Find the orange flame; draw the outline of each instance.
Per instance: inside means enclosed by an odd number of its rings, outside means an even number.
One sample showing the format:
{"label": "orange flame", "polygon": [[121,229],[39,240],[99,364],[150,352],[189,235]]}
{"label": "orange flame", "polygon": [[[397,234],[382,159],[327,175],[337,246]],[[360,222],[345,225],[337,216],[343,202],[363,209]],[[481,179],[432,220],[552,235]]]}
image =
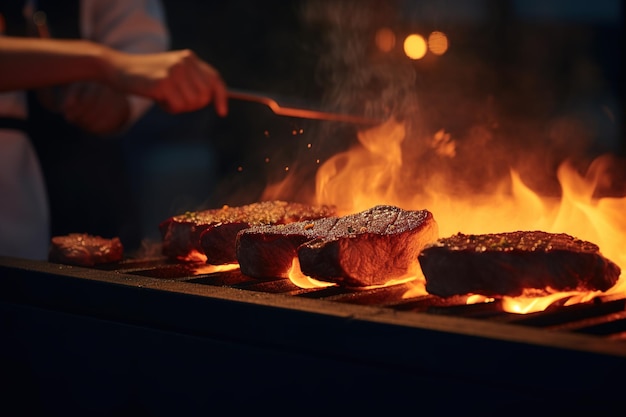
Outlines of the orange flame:
{"label": "orange flame", "polygon": [[[301,288],[320,288],[332,286],[336,286],[337,284],[330,282],[321,281],[305,275],[301,272],[299,261],[297,257],[295,257],[292,262],[292,266],[288,273],[288,277],[293,284]],[[365,290],[378,288],[416,281],[416,276],[412,274],[407,274],[406,276],[390,280],[384,284],[367,286],[357,288],[360,290]],[[420,285],[416,283],[414,296],[420,293],[419,289]],[[422,280],[421,288],[424,288],[424,281]]]}
{"label": "orange flame", "polygon": [[179,258],[183,261],[193,263],[197,262],[198,263],[203,263],[207,261],[207,257],[206,254],[195,249],[193,249],[184,257]]}
{"label": "orange flame", "polygon": [[466,304],[470,304],[489,303],[495,301],[495,299],[491,297],[487,297],[482,295],[476,294],[471,294],[473,295],[469,295],[466,301]]}
{"label": "orange flame", "polygon": [[[595,198],[594,193],[598,184],[607,174],[607,161],[602,157],[595,159],[585,176],[581,175],[566,161],[558,169],[557,176],[562,188],[562,198],[542,197],[524,184],[519,174],[511,168],[509,178],[499,178],[489,195],[463,194],[454,193],[434,174],[427,178],[413,178],[404,163],[401,148],[406,132],[404,125],[392,119],[385,123],[357,134],[360,144],[327,160],[319,169],[316,176],[316,195],[320,204],[336,204],[345,214],[361,211],[378,204],[391,204],[408,209],[427,209],[432,212],[439,226],[440,236],[449,236],[455,233],[495,233],[520,230],[542,230],[555,233],[565,233],[597,244],[602,254],[625,270],[626,263],[626,216],[626,198]],[[507,311],[522,313],[542,310],[558,299],[570,296],[569,302],[583,302],[597,293],[558,293],[545,297],[529,297],[505,298],[504,307]],[[453,140],[441,130],[435,136],[433,145],[453,149]],[[625,279],[621,278],[607,293],[626,293]],[[445,155],[453,159],[454,152]],[[421,186],[411,187],[412,181]],[[421,293],[417,284],[415,294]],[[420,190],[413,193],[406,190]]]}
{"label": "orange flame", "polygon": [[405,299],[411,298],[428,295],[428,293],[425,288],[425,283],[426,285],[425,279],[422,274],[422,276],[415,279],[409,282],[410,289],[403,294],[402,298]]}
{"label": "orange flame", "polygon": [[397,178],[402,167],[402,155],[401,146],[406,133],[404,125],[390,121],[370,130],[359,132],[358,136],[360,142],[363,146],[336,155],[325,162],[318,171],[316,177],[316,195],[319,201],[327,201],[348,213],[365,210],[373,206],[375,202],[386,202],[386,204],[395,204],[394,188],[389,185]]}
{"label": "orange flame", "polygon": [[320,281],[307,276],[302,273],[300,267],[299,261],[297,257],[294,257],[291,268],[288,274],[288,276],[292,283],[301,288],[320,288],[337,285],[336,284],[327,282]]}
{"label": "orange flame", "polygon": [[502,302],[502,306],[504,310],[513,313],[524,314],[538,311],[542,311],[557,301],[570,297],[562,305],[570,305],[585,302],[590,300],[601,293],[600,291],[590,292],[580,292],[572,291],[570,292],[557,292],[546,296],[536,297],[529,296],[511,297],[503,297]]}
{"label": "orange flame", "polygon": [[230,264],[217,265],[203,264],[195,266],[194,270],[194,274],[198,275],[203,274],[210,274],[220,272],[226,272],[240,268],[238,263],[232,263]]}

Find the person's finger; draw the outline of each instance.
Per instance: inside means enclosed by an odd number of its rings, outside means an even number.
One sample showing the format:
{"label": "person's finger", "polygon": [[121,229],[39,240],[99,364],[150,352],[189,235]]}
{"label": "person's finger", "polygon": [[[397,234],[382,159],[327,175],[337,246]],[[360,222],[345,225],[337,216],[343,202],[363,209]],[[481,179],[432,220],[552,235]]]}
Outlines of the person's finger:
{"label": "person's finger", "polygon": [[193,51],[187,50],[179,52],[178,61],[170,70],[170,82],[178,96],[171,104],[175,104],[174,111],[181,112],[195,110],[206,104],[203,100],[207,100],[208,89],[203,85],[206,81],[203,82],[199,69],[204,64]]}
{"label": "person's finger", "polygon": [[227,89],[225,84],[219,75],[216,80],[213,91],[214,101],[214,105],[216,112],[219,116],[224,117],[228,114],[228,100]]}
{"label": "person's finger", "polygon": [[206,64],[200,61],[198,61],[190,68],[186,80],[189,84],[188,86],[192,91],[193,95],[187,104],[194,110],[201,108],[209,104],[212,99],[212,87],[211,85],[212,81],[210,77],[212,74],[207,72]]}
{"label": "person's finger", "polygon": [[159,106],[171,113],[177,113],[196,110],[205,106],[215,100],[217,113],[224,116],[227,112],[227,97],[226,88],[218,72],[208,64],[196,56],[192,50],[182,50],[163,55],[153,56],[151,60],[143,62],[150,64],[143,67],[144,74],[153,73],[147,78],[153,78],[149,86],[144,85],[146,95],[154,99]]}
{"label": "person's finger", "polygon": [[197,94],[198,103],[200,107],[204,106],[213,102],[216,112],[221,116],[226,116],[228,107],[227,104],[227,96],[226,87],[218,71],[205,62],[200,61],[199,65],[195,67],[194,76],[189,80],[194,84]]}

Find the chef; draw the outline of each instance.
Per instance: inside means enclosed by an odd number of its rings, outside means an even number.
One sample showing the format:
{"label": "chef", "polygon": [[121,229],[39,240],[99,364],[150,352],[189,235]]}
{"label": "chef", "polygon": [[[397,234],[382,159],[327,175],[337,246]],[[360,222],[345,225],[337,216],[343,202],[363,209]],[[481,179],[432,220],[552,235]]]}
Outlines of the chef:
{"label": "chef", "polygon": [[[168,35],[164,21],[162,5],[156,0],[82,0],[50,1],[55,7],[46,9],[46,1],[4,1],[0,6],[0,255],[32,259],[46,259],[50,236],[49,202],[42,172],[32,141],[39,133],[33,115],[42,109],[57,114],[70,124],[82,129],[90,129],[98,134],[127,129],[155,102],[170,112],[177,113],[195,110],[212,103],[218,115],[223,116],[227,113],[226,87],[217,70],[188,50],[168,50]],[[62,15],[66,18],[76,17],[78,37],[58,37],[48,29],[49,14],[61,9],[70,10]],[[38,110],[33,108],[33,96],[37,99]],[[54,141],[56,137],[49,135],[45,140]],[[65,22],[63,28],[73,27]]]}

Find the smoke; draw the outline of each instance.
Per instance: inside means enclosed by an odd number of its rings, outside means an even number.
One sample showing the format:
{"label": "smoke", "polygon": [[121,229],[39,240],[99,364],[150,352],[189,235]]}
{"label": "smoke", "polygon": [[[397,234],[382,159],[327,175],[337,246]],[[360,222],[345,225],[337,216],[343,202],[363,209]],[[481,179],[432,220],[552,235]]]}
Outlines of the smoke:
{"label": "smoke", "polygon": [[[299,11],[303,26],[316,38],[316,52],[318,60],[315,70],[315,83],[320,92],[321,106],[327,111],[349,114],[380,120],[381,124],[390,118],[401,119],[411,126],[419,126],[415,117],[419,110],[416,87],[416,72],[410,63],[398,53],[385,54],[374,47],[375,32],[381,28],[393,26],[397,16],[394,2],[375,0],[351,0],[337,1],[309,0],[303,2]],[[291,168],[289,177],[279,184],[270,185],[264,194],[263,199],[280,198],[312,202],[315,192],[315,172],[325,160],[357,144],[358,133],[364,126],[330,122],[316,122],[306,129],[310,146],[301,153]]]}
{"label": "smoke", "polygon": [[414,111],[417,105],[415,90],[416,73],[410,63],[399,54],[383,54],[374,47],[374,40],[377,30],[394,24],[396,10],[393,2],[372,0],[331,2],[320,0],[308,0],[302,10],[303,21],[308,25],[317,27],[322,42],[316,80],[324,91],[324,106],[337,111],[351,113],[374,118],[385,119],[392,115],[409,114]]}
{"label": "smoke", "polygon": [[[455,195],[465,195],[501,191],[513,168],[530,188],[542,194],[555,195],[561,192],[556,173],[559,165],[567,159],[583,173],[595,158],[606,150],[596,145],[603,126],[612,125],[610,120],[589,119],[589,112],[572,111],[568,104],[573,101],[564,92],[568,86],[598,86],[599,70],[589,70],[590,61],[573,58],[576,65],[583,65],[582,71],[572,67],[567,77],[550,68],[561,59],[546,44],[569,44],[566,36],[560,34],[561,27],[530,35],[521,27],[509,27],[489,16],[482,22],[449,24],[441,19],[429,23],[428,16],[410,16],[417,22],[409,22],[402,9],[406,2],[367,0],[346,0],[338,1],[308,0],[301,7],[302,24],[319,35],[319,57],[315,82],[321,88],[324,107],[329,110],[388,120],[396,119],[405,126],[406,136],[402,143],[402,174],[407,193],[418,193],[435,185]],[[443,56],[418,62],[407,59],[400,46],[402,36],[413,30],[426,31],[430,28],[442,29],[450,35],[450,50]],[[314,149],[323,149],[325,153],[315,159],[323,161],[347,149],[366,145],[358,142],[360,127],[319,123],[310,133]],[[310,154],[292,166],[290,178],[271,191],[281,190],[273,197],[288,195],[307,200],[313,193],[312,180],[319,165],[303,163]],[[390,28],[398,35],[394,50],[382,53],[374,44],[376,31],[383,27]]]}

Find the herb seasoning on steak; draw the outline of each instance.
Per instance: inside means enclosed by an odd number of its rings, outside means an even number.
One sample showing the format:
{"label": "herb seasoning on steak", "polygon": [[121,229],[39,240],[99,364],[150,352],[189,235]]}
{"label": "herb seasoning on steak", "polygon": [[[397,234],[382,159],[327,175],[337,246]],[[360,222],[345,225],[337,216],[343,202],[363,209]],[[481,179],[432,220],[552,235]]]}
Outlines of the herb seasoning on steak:
{"label": "herb seasoning on steak", "polygon": [[202,211],[190,212],[172,217],[163,222],[159,226],[163,242],[163,254],[171,258],[186,260],[205,261],[209,264],[217,265],[237,262],[235,248],[237,232],[253,225],[276,224],[281,224],[335,215],[335,208],[331,206],[314,206],[291,202],[287,202],[275,200],[234,207],[226,206],[219,209],[211,209]]}
{"label": "herb seasoning on steak", "polygon": [[381,205],[359,213],[309,222],[300,222],[282,226],[252,227],[241,232],[238,237],[237,254],[242,273],[256,277],[287,277],[294,258],[298,257],[302,273],[316,279],[341,285],[359,287],[384,284],[391,280],[416,274],[419,269],[417,255],[425,245],[438,239],[438,227],[431,213],[425,210],[411,211],[392,206]]}
{"label": "herb seasoning on steak", "polygon": [[598,246],[562,233],[550,233],[539,231],[517,231],[508,233],[469,235],[459,233],[450,237],[441,239],[422,250],[418,258],[426,280],[426,289],[430,294],[446,297],[455,295],[478,294],[489,296],[521,296],[526,289],[538,294],[546,294],[564,291],[606,291],[616,283],[621,272],[620,267],[600,254]]}
{"label": "herb seasoning on steak", "polygon": [[100,264],[116,262],[122,260],[123,256],[123,246],[119,238],[116,237],[111,239],[85,234],[73,233],[68,235],[52,237],[48,258],[50,262],[82,266],[92,266]]}

